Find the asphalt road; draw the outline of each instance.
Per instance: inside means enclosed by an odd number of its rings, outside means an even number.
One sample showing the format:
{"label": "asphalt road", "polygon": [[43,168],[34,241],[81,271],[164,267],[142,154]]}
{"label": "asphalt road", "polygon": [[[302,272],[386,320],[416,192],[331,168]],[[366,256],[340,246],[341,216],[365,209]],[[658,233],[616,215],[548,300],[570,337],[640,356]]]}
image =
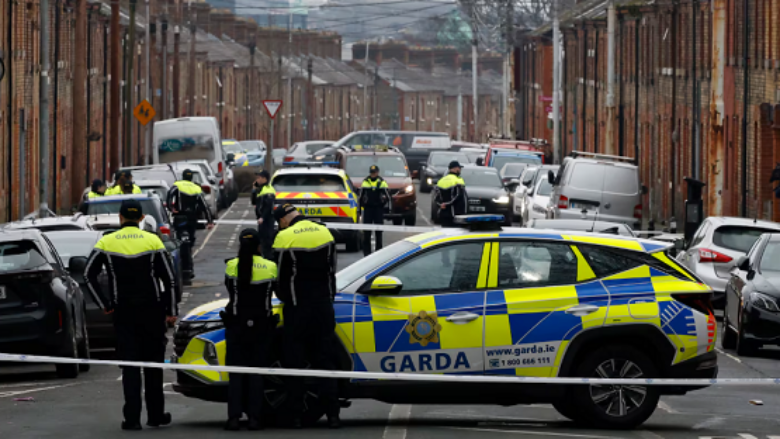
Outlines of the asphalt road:
{"label": "asphalt road", "polygon": [[[502,438],[512,435],[536,439],[563,438],[595,439],[614,438],[666,439],[697,438],[780,439],[780,394],[777,387],[731,386],[707,388],[684,396],[663,398],[653,417],[637,431],[604,431],[579,428],[558,414],[550,405],[501,407],[489,406],[453,406],[395,405],[359,400],[342,412],[344,427],[341,431],[326,430],[323,424],[312,430],[267,430],[261,434],[289,437],[311,436],[321,438],[396,439]],[[0,365],[0,438],[31,438],[68,437],[101,438],[130,435],[171,438],[232,437],[236,434],[222,431],[227,406],[186,398],[169,390],[174,374],[166,371],[166,404],[174,419],[173,425],[160,429],[147,429],[141,433],[122,432],[119,428],[121,420],[122,394],[119,369],[114,367],[98,367],[74,380],[58,380],[51,365]],[[186,288],[182,312],[212,300],[226,297],[223,285],[224,259],[234,256],[237,251],[236,237],[242,226],[222,226],[209,233],[201,230],[195,259],[198,276],[192,287]],[[764,349],[758,357],[738,358],[734,352],[719,350],[720,377],[780,377],[780,349]],[[245,198],[221,215],[227,219],[252,219],[253,215]],[[425,225],[430,201],[429,194],[419,194],[418,224]],[[341,250],[338,264],[343,267],[359,259],[362,253],[347,254]],[[386,243],[402,239],[402,234],[385,233]],[[110,353],[93,353],[98,358],[110,358]]]}

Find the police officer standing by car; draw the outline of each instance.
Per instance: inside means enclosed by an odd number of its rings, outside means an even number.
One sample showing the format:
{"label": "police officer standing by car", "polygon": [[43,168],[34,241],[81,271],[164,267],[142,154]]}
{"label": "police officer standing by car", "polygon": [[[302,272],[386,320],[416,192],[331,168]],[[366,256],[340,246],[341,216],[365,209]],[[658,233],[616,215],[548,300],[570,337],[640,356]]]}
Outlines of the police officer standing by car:
{"label": "police officer standing by car", "polygon": [[[239,248],[238,257],[227,261],[225,283],[229,297],[229,301],[222,315],[226,330],[226,365],[231,366],[262,367],[266,366],[266,352],[276,324],[272,311],[272,296],[276,287],[277,269],[276,264],[260,255],[261,238],[256,229],[244,229],[239,236]],[[230,373],[228,408],[228,420],[224,428],[232,432],[240,429],[239,421],[243,413],[247,413],[249,419],[248,430],[258,430],[262,428],[261,414],[264,396],[262,375]]]}
{"label": "police officer standing by car", "polygon": [[[274,244],[274,249],[277,253],[278,279],[277,297],[284,303],[283,312],[284,327],[285,367],[304,369],[308,361],[312,369],[323,370],[335,370],[333,338],[336,325],[333,304],[336,288],[335,276],[336,268],[336,244],[330,232],[323,224],[312,221],[299,214],[294,206],[286,204],[274,210],[274,216],[280,226]],[[337,382],[332,379],[318,379],[319,401],[323,404],[330,428],[340,428]],[[293,428],[302,428],[304,411],[304,378],[294,377],[289,382]]]}
{"label": "police officer standing by car", "polygon": [[[362,181],[360,196],[360,205],[363,210],[363,224],[384,224],[384,209],[390,203],[391,197],[389,191],[387,182],[378,174],[380,170],[378,166],[372,165],[369,170],[369,176]],[[367,256],[371,253],[371,231],[364,231],[363,244],[364,255]],[[383,246],[382,241],[382,231],[376,231],[376,250],[380,250]]]}
{"label": "police officer standing by car", "polygon": [[263,256],[267,258],[271,258],[273,245],[274,223],[273,212],[276,193],[273,187],[269,182],[270,176],[268,171],[263,170],[255,174],[258,176],[253,184],[253,191],[251,197],[251,201],[254,206],[257,219],[259,236],[261,243]]}
{"label": "police officer standing by car", "polygon": [[[182,269],[185,281],[187,282],[194,277],[194,264],[192,258],[192,249],[195,245],[196,239],[195,234],[199,213],[204,212],[207,222],[207,229],[214,228],[213,219],[210,211],[203,197],[201,187],[192,182],[194,172],[186,168],[182,173],[182,179],[175,182],[173,187],[169,190],[167,198],[167,205],[173,214],[174,226],[178,239],[183,241],[182,264]],[[184,234],[188,235],[188,239],[184,239]]]}
{"label": "police officer standing by car", "polygon": [[454,220],[455,216],[465,214],[467,203],[466,184],[460,175],[462,166],[458,161],[451,161],[448,167],[449,173],[438,181],[436,186],[434,202],[439,207],[438,216],[442,227],[454,227]]}
{"label": "police officer standing by car", "polygon": [[105,191],[105,195],[139,194],[142,194],[141,189],[133,183],[133,177],[131,171],[127,170],[123,171],[119,171],[116,175],[114,186]]}
{"label": "police officer standing by car", "polygon": [[106,184],[100,179],[94,179],[91,186],[91,191],[87,194],[87,198],[90,199],[101,197],[105,195],[106,189]]}
{"label": "police officer standing by car", "polygon": [[[141,205],[137,200],[124,200],[120,208],[121,229],[113,233],[104,235],[96,245],[89,258],[85,271],[89,290],[95,302],[106,314],[112,314],[117,338],[117,355],[120,360],[163,363],[165,355],[167,323],[176,322],[177,311],[174,278],[165,247],[157,235],[139,229],[139,224],[144,218]],[[170,424],[172,416],[164,410],[163,371],[157,368],[144,368],[144,389],[147,413],[147,425],[154,427]],[[139,430],[142,406],[141,395],[141,370],[137,367],[122,367],[122,377],[125,402],[123,409],[124,419],[121,426],[123,430]],[[106,266],[110,291],[102,291],[97,278]]]}

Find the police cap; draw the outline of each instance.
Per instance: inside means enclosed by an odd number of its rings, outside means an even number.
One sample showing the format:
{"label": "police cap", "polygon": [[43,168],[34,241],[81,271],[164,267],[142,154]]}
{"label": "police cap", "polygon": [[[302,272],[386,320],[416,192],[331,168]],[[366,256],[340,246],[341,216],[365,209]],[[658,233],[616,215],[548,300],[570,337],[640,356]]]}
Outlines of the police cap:
{"label": "police cap", "polygon": [[257,230],[252,228],[249,228],[242,230],[239,236],[239,243],[240,247],[245,247],[247,246],[252,247],[256,247],[260,242],[260,236]]}
{"label": "police cap", "polygon": [[448,169],[452,169],[458,167],[456,168],[460,168],[463,166],[457,161],[451,161],[449,164]]}
{"label": "police cap", "polygon": [[260,171],[255,173],[255,175],[259,177],[263,177],[267,180],[270,179],[270,175],[268,171],[266,170],[262,170]]}
{"label": "police cap", "polygon": [[141,204],[138,200],[132,199],[122,201],[119,214],[124,218],[130,220],[140,220],[143,216],[143,212]]}
{"label": "police cap", "polygon": [[277,222],[289,214],[298,210],[293,205],[289,204],[285,204],[275,208],[274,213],[274,217]]}
{"label": "police cap", "polygon": [[370,173],[380,172],[379,171],[379,167],[376,165],[372,165],[370,168]]}
{"label": "police cap", "polygon": [[189,169],[185,169],[182,173],[182,177],[184,180],[191,181],[193,178],[193,171]]}

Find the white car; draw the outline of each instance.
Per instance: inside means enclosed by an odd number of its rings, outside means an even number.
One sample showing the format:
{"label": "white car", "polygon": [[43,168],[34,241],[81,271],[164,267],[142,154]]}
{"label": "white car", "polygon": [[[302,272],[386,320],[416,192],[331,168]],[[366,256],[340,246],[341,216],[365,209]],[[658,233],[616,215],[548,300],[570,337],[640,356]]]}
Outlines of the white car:
{"label": "white car", "polygon": [[530,219],[546,219],[548,201],[553,188],[547,179],[547,175],[542,175],[534,185],[529,188],[523,184],[519,185],[514,193],[514,215],[522,225],[527,224]]}

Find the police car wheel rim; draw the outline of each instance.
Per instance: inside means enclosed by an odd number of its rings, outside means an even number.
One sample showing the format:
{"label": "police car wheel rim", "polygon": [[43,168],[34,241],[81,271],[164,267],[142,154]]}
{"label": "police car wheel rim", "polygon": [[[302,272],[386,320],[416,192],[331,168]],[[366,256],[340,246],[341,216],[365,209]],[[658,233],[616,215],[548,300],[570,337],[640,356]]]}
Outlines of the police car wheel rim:
{"label": "police car wheel rim", "polygon": [[[614,417],[623,417],[634,412],[643,405],[647,394],[647,388],[643,386],[625,385],[592,385],[589,390],[593,403],[608,415]],[[641,378],[644,374],[641,368],[632,361],[613,358],[605,361],[595,368],[595,378],[621,378],[630,379]]]}

